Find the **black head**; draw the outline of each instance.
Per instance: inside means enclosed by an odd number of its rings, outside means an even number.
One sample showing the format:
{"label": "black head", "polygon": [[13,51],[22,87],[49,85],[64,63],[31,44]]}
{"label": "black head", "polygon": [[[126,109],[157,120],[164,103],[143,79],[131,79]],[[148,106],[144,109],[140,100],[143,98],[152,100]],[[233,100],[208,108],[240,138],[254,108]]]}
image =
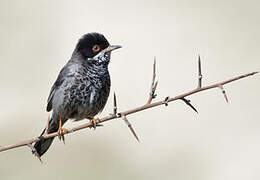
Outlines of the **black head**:
{"label": "black head", "polygon": [[84,35],[80,38],[76,47],[76,51],[80,53],[85,58],[92,58],[100,52],[105,49],[109,46],[109,42],[107,40],[103,35],[99,33],[93,32],[94,33],[89,33]]}

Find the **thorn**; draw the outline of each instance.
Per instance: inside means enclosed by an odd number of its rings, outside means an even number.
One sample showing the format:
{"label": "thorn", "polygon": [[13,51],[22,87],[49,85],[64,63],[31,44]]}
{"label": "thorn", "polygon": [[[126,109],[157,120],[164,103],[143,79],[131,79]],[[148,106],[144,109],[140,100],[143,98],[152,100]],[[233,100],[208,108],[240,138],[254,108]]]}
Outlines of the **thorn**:
{"label": "thorn", "polygon": [[147,103],[145,104],[150,104],[153,98],[154,99],[156,97],[155,93],[158,83],[158,81],[155,82],[156,74],[156,57],[154,57],[153,70],[152,81],[150,89],[149,97]]}
{"label": "thorn", "polygon": [[185,99],[184,97],[180,99],[183,101],[197,113],[198,113],[197,109],[190,103],[191,101],[187,99]]}
{"label": "thorn", "polygon": [[131,131],[134,136],[138,142],[140,142],[139,139],[132,126],[124,114],[122,117],[122,118],[125,122]]}
{"label": "thorn", "polygon": [[119,118],[123,115],[121,113],[117,113],[116,116],[118,118]]}
{"label": "thorn", "polygon": [[219,87],[222,92],[227,103],[229,102],[224,88],[223,89],[223,85],[219,85]]}
{"label": "thorn", "polygon": [[154,60],[153,69],[153,74],[155,80],[156,72],[156,56],[154,56]]}
{"label": "thorn", "polygon": [[152,97],[153,99],[157,97],[157,94],[153,94]]}
{"label": "thorn", "polygon": [[152,91],[152,98],[154,98],[158,95],[154,94],[156,90],[158,83],[158,79],[153,86]]}
{"label": "thorn", "polygon": [[166,106],[168,106],[168,104],[169,96],[167,96],[162,103],[163,104]]}
{"label": "thorn", "polygon": [[113,112],[116,116],[117,112],[117,106],[116,93],[114,91],[114,110]]}
{"label": "thorn", "polygon": [[198,59],[198,89],[200,89],[202,85],[202,78],[201,65],[201,59],[199,54]]}

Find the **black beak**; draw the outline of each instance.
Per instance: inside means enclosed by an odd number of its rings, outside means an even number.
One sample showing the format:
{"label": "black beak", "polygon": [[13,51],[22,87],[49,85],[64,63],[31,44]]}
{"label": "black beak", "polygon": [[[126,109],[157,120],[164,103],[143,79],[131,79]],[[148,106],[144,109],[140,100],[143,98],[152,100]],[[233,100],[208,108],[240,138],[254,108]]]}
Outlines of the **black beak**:
{"label": "black beak", "polygon": [[107,53],[105,52],[110,52],[117,49],[121,48],[123,46],[117,45],[111,45],[109,46],[105,49],[102,51],[104,52]]}

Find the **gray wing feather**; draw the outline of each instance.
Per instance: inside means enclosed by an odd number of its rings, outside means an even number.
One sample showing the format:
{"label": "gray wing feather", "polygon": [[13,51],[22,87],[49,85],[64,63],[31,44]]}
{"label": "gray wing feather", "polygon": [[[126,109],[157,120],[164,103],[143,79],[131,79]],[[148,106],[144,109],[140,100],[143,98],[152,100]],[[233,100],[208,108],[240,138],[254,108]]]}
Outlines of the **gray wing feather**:
{"label": "gray wing feather", "polygon": [[63,67],[58,76],[58,77],[52,87],[50,91],[49,98],[48,96],[47,103],[47,109],[46,107],[47,112],[51,111],[52,109],[52,100],[54,96],[56,91],[62,84],[67,77],[72,76],[72,75],[70,72],[69,74],[70,70],[69,68],[71,64],[69,63]]}

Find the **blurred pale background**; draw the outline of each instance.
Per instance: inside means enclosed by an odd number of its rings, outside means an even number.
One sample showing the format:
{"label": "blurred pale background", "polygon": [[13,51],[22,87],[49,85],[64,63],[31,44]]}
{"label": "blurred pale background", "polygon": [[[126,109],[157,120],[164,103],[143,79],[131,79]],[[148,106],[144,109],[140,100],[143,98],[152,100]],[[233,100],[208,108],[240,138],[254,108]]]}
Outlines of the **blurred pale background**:
{"label": "blurred pale background", "polygon": [[[112,44],[120,44],[124,47],[113,54],[110,70],[112,81],[112,90],[118,94],[119,111],[141,105],[146,101],[151,80],[153,57],[158,56],[158,100],[170,95],[174,96],[197,87],[197,55],[201,54],[204,78],[203,83],[208,84],[244,73],[260,70],[260,3],[256,0],[208,1],[198,0],[122,1],[118,0],[100,1],[36,1],[32,0],[24,1],[0,0],[0,100],[0,146],[12,143],[39,135],[45,125],[48,114],[45,110],[48,93],[60,70],[69,58],[78,40],[84,33],[96,31],[104,34]],[[16,179],[133,179],[147,180],[168,179],[188,180],[251,179],[260,179],[260,126],[259,109],[260,75],[241,80],[225,86],[231,103],[226,104],[222,95],[218,89],[194,95],[190,98],[199,111],[198,115],[181,102],[175,102],[166,107],[161,107],[128,116],[140,138],[140,144],[136,141],[122,120],[112,121],[104,124],[105,126],[94,131],[87,129],[67,136],[65,146],[56,139],[50,149],[43,158],[43,165],[33,156],[28,148],[24,147],[0,153],[0,177],[5,180]],[[100,116],[104,116],[112,111],[112,99],[110,95],[107,106]],[[71,127],[78,124],[69,122],[65,127]]]}

